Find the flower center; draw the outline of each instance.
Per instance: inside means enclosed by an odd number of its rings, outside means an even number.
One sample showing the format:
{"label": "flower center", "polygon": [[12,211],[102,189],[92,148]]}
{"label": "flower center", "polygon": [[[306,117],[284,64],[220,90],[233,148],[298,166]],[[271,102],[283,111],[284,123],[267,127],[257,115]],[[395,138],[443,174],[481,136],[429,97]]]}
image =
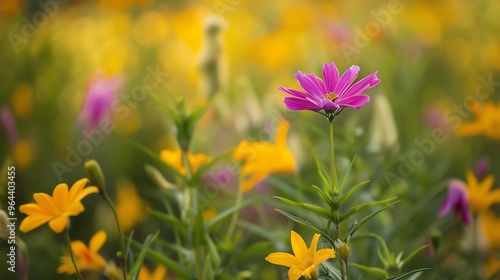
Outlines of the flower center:
{"label": "flower center", "polygon": [[338,94],[333,93],[329,93],[325,95],[326,98],[332,101],[334,101],[339,98]]}

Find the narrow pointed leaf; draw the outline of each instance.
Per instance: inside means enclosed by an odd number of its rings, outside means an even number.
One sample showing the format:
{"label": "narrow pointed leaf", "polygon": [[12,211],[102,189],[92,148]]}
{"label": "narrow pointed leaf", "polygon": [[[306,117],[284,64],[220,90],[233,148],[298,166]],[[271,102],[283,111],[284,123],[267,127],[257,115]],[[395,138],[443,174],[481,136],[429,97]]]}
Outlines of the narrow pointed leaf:
{"label": "narrow pointed leaf", "polygon": [[276,196],[273,197],[276,198],[290,205],[307,210],[313,212],[326,218],[330,220],[334,220],[334,216],[332,212],[326,210],[321,207],[313,205],[302,203],[296,202],[282,197]]}
{"label": "narrow pointed leaf", "polygon": [[358,223],[357,223],[349,229],[348,236],[351,235],[351,236],[363,225],[372,218],[381,212],[390,207],[394,205],[400,201],[396,201],[383,207],[379,209],[367,216],[362,220]]}
{"label": "narrow pointed leaf", "polygon": [[159,234],[159,230],[153,235],[148,235],[145,240],[143,245],[142,246],[139,254],[130,272],[130,279],[133,280],[137,280],[138,278],[141,266],[143,263],[147,253],[147,251],[152,243],[156,239]]}
{"label": "narrow pointed leaf", "polygon": [[155,210],[149,209],[149,213],[153,216],[154,216],[166,222],[166,224],[171,225],[173,229],[174,228],[180,229],[184,233],[187,229],[186,225],[182,222],[176,217],[172,215],[163,213]]}
{"label": "narrow pointed leaf", "polygon": [[398,280],[403,279],[413,274],[421,272],[428,270],[430,270],[430,268],[420,268],[406,273],[395,276],[390,277],[385,279],[386,280]]}
{"label": "narrow pointed leaf", "polygon": [[352,196],[352,194],[362,186],[363,186],[369,182],[371,181],[367,180],[360,183],[349,190],[345,195],[341,196],[340,201],[339,199],[339,204],[341,204],[345,202],[346,200]]}
{"label": "narrow pointed leaf", "polygon": [[327,193],[317,186],[316,185],[312,185],[313,188],[321,195],[323,199],[332,209],[336,207],[335,206],[333,200],[329,197]]}
{"label": "narrow pointed leaf", "polygon": [[224,219],[228,217],[235,212],[240,210],[258,201],[260,199],[258,198],[254,198],[245,201],[241,204],[230,208],[224,211],[218,215],[213,219],[205,224],[204,228],[206,232],[207,231],[213,228],[213,227]]}
{"label": "narrow pointed leaf", "polygon": [[367,203],[357,206],[354,207],[350,209],[346,212],[340,216],[340,222],[344,221],[345,219],[354,214],[360,211],[364,210],[380,205],[386,204],[395,200],[398,197],[395,197],[381,201],[378,201]]}
{"label": "narrow pointed leaf", "polygon": [[344,177],[340,186],[339,190],[342,191],[344,187],[346,179],[347,179],[347,177],[351,170],[357,157],[358,156],[354,156],[353,160],[352,160],[350,165],[345,175],[344,176]]}
{"label": "narrow pointed leaf", "polygon": [[429,246],[428,245],[424,245],[420,247],[415,250],[406,257],[403,261],[404,265],[405,264],[411,260],[415,255],[425,248]]}
{"label": "narrow pointed leaf", "polygon": [[387,277],[387,275],[386,271],[380,268],[372,267],[370,267],[354,263],[351,263],[349,264],[369,274],[374,275],[381,278],[386,277]]}
{"label": "narrow pointed leaf", "polygon": [[329,233],[319,226],[314,224],[311,222],[298,217],[290,213],[280,209],[274,209],[278,212],[282,214],[290,219],[311,229],[318,233],[320,233],[322,237],[323,237],[328,240],[329,244],[334,244],[335,239],[332,239]]}

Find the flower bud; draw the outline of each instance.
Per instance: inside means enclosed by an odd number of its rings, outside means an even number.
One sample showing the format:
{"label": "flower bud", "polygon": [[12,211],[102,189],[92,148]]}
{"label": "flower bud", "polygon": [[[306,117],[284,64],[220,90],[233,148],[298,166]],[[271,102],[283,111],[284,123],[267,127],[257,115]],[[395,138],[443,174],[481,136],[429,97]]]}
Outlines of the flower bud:
{"label": "flower bud", "polygon": [[93,160],[89,160],[85,162],[85,167],[84,167],[86,175],[90,182],[98,188],[100,193],[105,193],[105,181],[103,173],[101,168],[97,161]]}
{"label": "flower bud", "polygon": [[350,257],[351,252],[350,245],[350,235],[347,240],[347,243],[344,243],[342,240],[338,239],[334,242],[337,250],[336,250],[338,255],[341,259],[346,260]]}

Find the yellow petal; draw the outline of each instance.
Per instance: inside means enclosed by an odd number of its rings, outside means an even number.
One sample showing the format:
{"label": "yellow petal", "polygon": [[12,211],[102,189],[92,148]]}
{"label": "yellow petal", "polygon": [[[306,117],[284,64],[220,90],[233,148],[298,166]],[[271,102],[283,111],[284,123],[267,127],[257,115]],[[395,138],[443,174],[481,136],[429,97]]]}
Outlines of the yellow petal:
{"label": "yellow petal", "polygon": [[288,253],[280,252],[275,252],[277,253],[272,253],[268,255],[265,259],[267,261],[273,264],[280,265],[288,267],[298,266],[299,264],[298,260],[297,259],[294,255]]}
{"label": "yellow petal", "polygon": [[467,181],[467,187],[472,190],[474,190],[478,188],[478,182],[474,174],[471,170],[469,170],[466,175]]}
{"label": "yellow petal", "polygon": [[297,267],[291,267],[288,272],[288,276],[289,280],[298,280],[302,276],[303,270],[302,270]]}
{"label": "yellow petal", "polygon": [[91,252],[97,253],[103,245],[105,242],[107,238],[106,232],[102,230],[94,234],[90,240],[89,244],[89,248]]}
{"label": "yellow petal", "polygon": [[69,200],[72,201],[76,200],[78,195],[84,188],[88,181],[88,179],[87,178],[83,178],[74,183],[69,191]]}
{"label": "yellow petal", "polygon": [[57,215],[61,213],[59,209],[54,203],[52,200],[52,197],[45,193],[36,193],[32,196],[36,202],[46,215]]}
{"label": "yellow petal", "polygon": [[60,211],[65,211],[68,205],[69,198],[68,187],[66,184],[59,184],[54,188],[53,193],[52,200],[57,206]]}
{"label": "yellow petal", "polygon": [[57,273],[61,274],[64,273],[71,274],[75,274],[76,272],[73,264],[72,263],[70,258],[68,257],[63,257],[63,262],[57,269]]}
{"label": "yellow petal", "polygon": [[157,280],[161,280],[165,279],[165,276],[167,272],[167,268],[166,267],[162,265],[158,265],[155,270],[153,275],[153,279]]}
{"label": "yellow petal", "polygon": [[326,249],[321,249],[316,252],[314,259],[314,264],[317,265],[328,259],[337,257],[336,256],[335,252],[333,249],[329,248],[324,248]]}
{"label": "yellow petal", "polygon": [[98,193],[99,191],[100,190],[96,187],[94,186],[90,186],[85,188],[76,194],[76,196],[73,201],[80,201],[84,198],[90,194],[94,193]]}
{"label": "yellow petal", "polygon": [[75,201],[77,202],[73,202],[69,207],[64,210],[64,214],[68,216],[76,216],[83,212],[85,210],[83,204],[79,201]]}
{"label": "yellow petal", "polygon": [[311,244],[308,250],[308,257],[309,259],[313,259],[316,252],[317,244],[319,239],[321,235],[316,233],[316,235],[315,233],[311,242]]}
{"label": "yellow petal", "polygon": [[259,173],[255,173],[241,183],[241,190],[242,192],[246,192],[252,189],[261,181],[267,176],[267,174]]}
{"label": "yellow petal", "polygon": [[483,123],[479,122],[469,122],[463,124],[457,128],[457,134],[461,136],[474,136],[483,133],[484,129]]}
{"label": "yellow petal", "polygon": [[60,233],[67,227],[69,219],[67,216],[59,216],[49,221],[49,225],[52,230],[56,233]]}
{"label": "yellow petal", "polygon": [[488,194],[488,199],[490,203],[488,204],[491,204],[500,203],[500,189],[496,189],[494,190]]}
{"label": "yellow petal", "polygon": [[299,262],[302,263],[306,260],[308,252],[308,250],[304,240],[303,239],[299,234],[292,230],[291,233],[291,242],[293,251]]}
{"label": "yellow petal", "polygon": [[490,191],[494,181],[494,177],[493,175],[489,175],[480,183],[481,189],[485,192],[486,192]]}
{"label": "yellow petal", "polygon": [[287,146],[287,137],[290,125],[288,121],[282,120],[281,120],[277,131],[274,140],[275,138],[275,143],[280,146]]}
{"label": "yellow petal", "polygon": [[29,203],[27,204],[21,205],[19,209],[20,212],[25,214],[28,215],[36,215],[45,214],[45,212],[40,207],[37,203]]}
{"label": "yellow petal", "polygon": [[52,216],[40,215],[32,215],[27,217],[22,221],[20,225],[19,230],[25,233],[37,228],[42,225],[46,223],[52,219]]}

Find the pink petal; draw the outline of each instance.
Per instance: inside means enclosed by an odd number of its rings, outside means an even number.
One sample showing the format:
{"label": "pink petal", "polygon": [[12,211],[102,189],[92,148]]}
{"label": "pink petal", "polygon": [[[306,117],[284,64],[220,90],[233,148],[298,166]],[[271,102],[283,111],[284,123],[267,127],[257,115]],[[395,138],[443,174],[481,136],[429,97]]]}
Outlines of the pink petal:
{"label": "pink petal", "polygon": [[292,97],[285,97],[283,101],[286,107],[291,110],[318,110],[322,109],[322,107],[317,105],[310,101],[305,99],[301,99]]}
{"label": "pink petal", "polygon": [[329,93],[334,92],[335,88],[339,81],[339,73],[337,68],[334,62],[332,62],[328,64],[325,63],[323,66],[323,74],[325,82],[327,92]]}
{"label": "pink petal", "polygon": [[360,69],[358,66],[354,65],[352,66],[346,70],[340,78],[338,84],[337,84],[335,89],[336,90],[332,91],[340,96],[342,96],[344,91],[349,87],[356,78]]}
{"label": "pink petal", "polygon": [[324,95],[320,88],[317,86],[315,82],[311,80],[311,79],[300,71],[295,74],[295,77],[299,83],[302,88],[313,98],[318,101],[324,99]]}
{"label": "pink petal", "polygon": [[370,75],[362,79],[352,86],[344,93],[339,97],[349,97],[353,95],[357,95],[368,89],[373,87],[379,83],[380,83],[380,78],[379,80],[377,76],[378,70]]}
{"label": "pink petal", "polygon": [[287,93],[296,97],[302,98],[306,98],[308,95],[308,94],[298,90],[287,88],[285,88],[281,86],[278,89],[283,92]]}
{"label": "pink petal", "polygon": [[312,74],[305,74],[310,80],[314,82],[319,89],[320,89],[322,94],[324,95],[328,93],[326,87],[325,83],[318,77],[314,74],[310,73]]}
{"label": "pink petal", "polygon": [[368,96],[364,95],[360,94],[362,95],[356,95],[349,97],[341,99],[339,99],[335,102],[338,106],[343,107],[348,107],[346,106],[352,107],[356,109],[358,109],[371,99]]}

